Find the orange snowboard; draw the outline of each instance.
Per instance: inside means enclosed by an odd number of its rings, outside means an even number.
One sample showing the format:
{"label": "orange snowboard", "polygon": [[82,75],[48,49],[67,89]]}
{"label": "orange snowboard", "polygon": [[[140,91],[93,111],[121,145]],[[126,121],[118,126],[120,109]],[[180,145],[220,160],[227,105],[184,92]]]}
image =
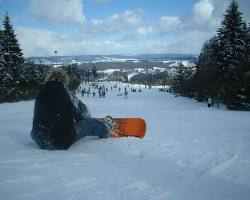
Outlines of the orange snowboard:
{"label": "orange snowboard", "polygon": [[146,121],[145,123],[144,119],[138,118],[113,118],[113,121],[114,125],[112,130],[111,137],[116,138],[130,136],[142,138],[145,136],[146,130]]}

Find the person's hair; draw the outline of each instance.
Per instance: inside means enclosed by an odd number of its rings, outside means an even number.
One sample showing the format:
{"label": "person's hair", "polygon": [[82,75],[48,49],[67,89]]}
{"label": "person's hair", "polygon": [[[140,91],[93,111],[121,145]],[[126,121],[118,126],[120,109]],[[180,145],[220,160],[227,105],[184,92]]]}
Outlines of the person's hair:
{"label": "person's hair", "polygon": [[54,68],[50,70],[46,78],[45,77],[45,82],[51,81],[55,81],[63,83],[65,87],[67,87],[69,82],[69,77],[66,72],[67,71],[62,70],[64,69],[58,68]]}

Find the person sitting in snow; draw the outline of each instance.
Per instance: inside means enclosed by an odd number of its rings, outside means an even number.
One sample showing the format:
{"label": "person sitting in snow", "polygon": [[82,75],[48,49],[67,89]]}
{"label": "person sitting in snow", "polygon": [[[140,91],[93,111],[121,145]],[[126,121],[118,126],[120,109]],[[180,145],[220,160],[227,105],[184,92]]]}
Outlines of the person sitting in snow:
{"label": "person sitting in snow", "polygon": [[36,98],[34,110],[33,125],[31,133],[32,139],[43,149],[62,149],[66,150],[76,141],[85,136],[98,136],[101,138],[106,138],[110,136],[110,131],[112,127],[112,118],[107,117],[102,121],[92,118],[85,104],[84,104],[71,93],[67,88],[69,80],[68,76],[64,70],[55,67],[48,75],[42,88]]}

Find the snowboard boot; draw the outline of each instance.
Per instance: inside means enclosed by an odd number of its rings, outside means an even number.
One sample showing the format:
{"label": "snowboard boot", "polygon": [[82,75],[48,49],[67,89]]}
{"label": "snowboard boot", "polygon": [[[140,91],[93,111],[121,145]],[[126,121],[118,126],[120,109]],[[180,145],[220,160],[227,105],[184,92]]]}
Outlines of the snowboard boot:
{"label": "snowboard boot", "polygon": [[111,116],[107,116],[104,118],[104,122],[105,124],[108,128],[109,132],[108,137],[116,137],[117,133],[116,128],[117,130],[117,124],[113,119]]}
{"label": "snowboard boot", "polygon": [[107,127],[109,132],[108,136],[109,138],[112,133],[113,125],[113,120],[111,116],[107,116],[104,118],[104,122]]}

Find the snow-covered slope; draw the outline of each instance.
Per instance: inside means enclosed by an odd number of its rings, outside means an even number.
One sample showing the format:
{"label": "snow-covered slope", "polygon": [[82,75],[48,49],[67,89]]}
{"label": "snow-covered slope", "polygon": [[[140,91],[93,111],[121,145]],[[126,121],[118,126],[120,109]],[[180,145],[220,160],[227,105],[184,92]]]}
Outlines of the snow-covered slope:
{"label": "snow-covered slope", "polygon": [[[19,199],[28,200],[60,199],[71,200],[85,199],[90,200],[153,200],[164,200],[168,199],[175,200],[220,200],[224,199],[245,200],[250,199],[250,126],[249,122],[250,112],[239,112],[213,108],[209,110],[205,105],[186,98],[172,96],[171,94],[159,92],[156,88],[150,90],[142,88],[142,92],[130,93],[127,99],[122,96],[117,96],[118,91],[109,89],[106,98],[80,97],[89,107],[93,116],[102,117],[109,115],[116,117],[143,117],[147,123],[147,133],[144,139],[131,138],[109,139],[100,139],[93,137],[84,138],[75,144],[67,151],[54,151],[40,150],[29,137],[32,122],[34,101],[0,104],[0,193],[1,199],[15,200]],[[119,85],[123,89],[123,85]]]}

